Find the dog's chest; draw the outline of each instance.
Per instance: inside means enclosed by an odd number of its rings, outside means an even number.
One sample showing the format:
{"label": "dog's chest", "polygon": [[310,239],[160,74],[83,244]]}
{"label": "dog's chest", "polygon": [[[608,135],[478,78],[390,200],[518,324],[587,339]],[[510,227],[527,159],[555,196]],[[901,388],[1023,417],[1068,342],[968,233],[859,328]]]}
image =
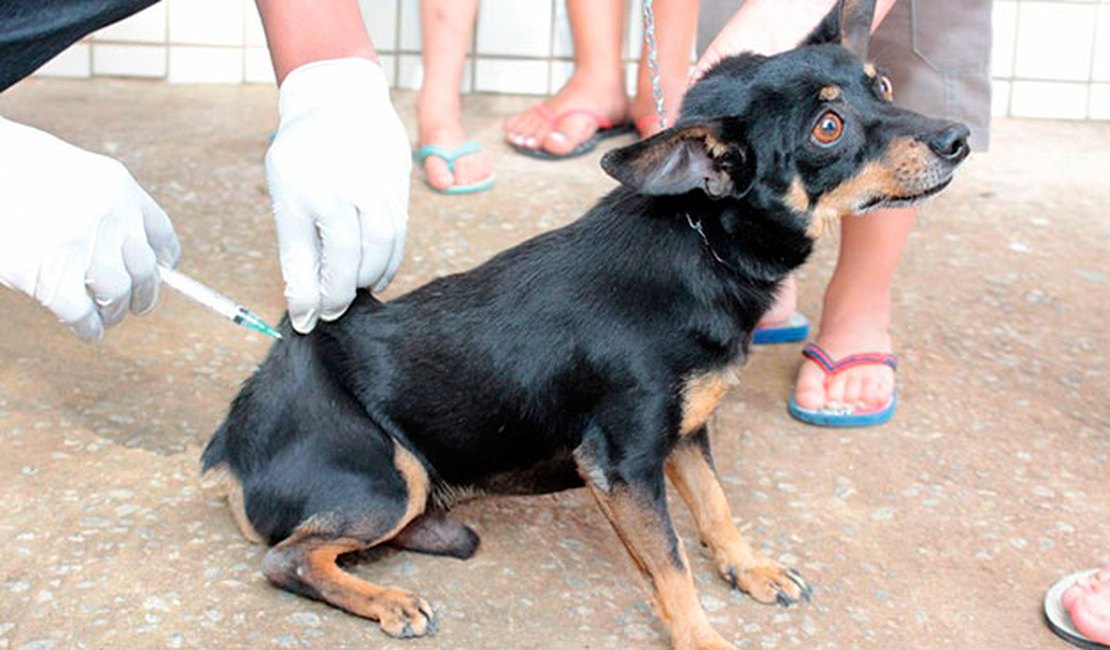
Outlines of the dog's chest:
{"label": "dog's chest", "polygon": [[681,420],[679,432],[683,437],[696,431],[706,423],[731,388],[739,383],[738,375],[744,359],[742,354],[739,359],[721,368],[689,375],[684,381],[681,392]]}

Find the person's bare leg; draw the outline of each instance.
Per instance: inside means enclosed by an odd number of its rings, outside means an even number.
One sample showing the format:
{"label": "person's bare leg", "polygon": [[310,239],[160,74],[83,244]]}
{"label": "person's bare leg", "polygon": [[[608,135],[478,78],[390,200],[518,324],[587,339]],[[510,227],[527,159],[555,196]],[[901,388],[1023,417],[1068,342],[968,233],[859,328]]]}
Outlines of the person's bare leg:
{"label": "person's bare leg", "polygon": [[[865,216],[848,216],[842,222],[840,252],[836,268],[826,290],[819,331],[815,341],[834,358],[865,352],[891,352],[890,321],[890,288],[895,269],[914,221],[914,208],[881,209]],[[828,404],[845,405],[882,405],[889,401],[894,389],[894,371],[885,365],[862,366],[845,370],[826,384],[824,375],[816,363],[806,360],[799,369],[795,394],[798,404],[805,409],[818,409]]]}
{"label": "person's bare leg", "polygon": [[[691,55],[697,33],[699,0],[657,0],[654,4],[654,13],[660,82],[664,98],[664,109],[667,119],[667,126],[672,126],[677,115],[687,86],[691,65]],[[652,90],[650,71],[648,65],[648,49],[645,41],[642,46],[637,79],[637,93],[632,105],[631,114],[642,137],[647,137],[660,131]]]}
{"label": "person's bare leg", "polygon": [[[479,0],[422,0],[420,9],[423,46],[424,80],[416,102],[420,146],[434,144],[452,151],[468,139],[461,123],[461,108],[459,90]],[[424,165],[430,182],[440,190],[455,185],[463,186],[481,181],[491,175],[493,163],[489,153],[479,152],[458,158],[453,175],[446,162],[434,156],[426,159]]]}
{"label": "person's bare leg", "polygon": [[[574,73],[560,91],[542,103],[552,114],[557,115],[567,110],[581,108],[592,110],[616,124],[628,119],[628,107],[621,58],[625,0],[567,0],[567,9],[573,37],[575,68]],[[536,110],[530,109],[506,120],[503,129],[507,141],[518,146],[536,149],[541,148],[556,155],[568,153],[595,132],[597,124],[593,118],[579,114],[569,115],[553,128]]]}

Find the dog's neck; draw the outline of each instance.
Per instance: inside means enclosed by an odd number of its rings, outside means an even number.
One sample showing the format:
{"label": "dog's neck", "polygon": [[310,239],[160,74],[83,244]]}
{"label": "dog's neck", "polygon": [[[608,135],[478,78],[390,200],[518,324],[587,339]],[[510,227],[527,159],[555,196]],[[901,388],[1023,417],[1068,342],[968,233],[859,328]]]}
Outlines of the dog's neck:
{"label": "dog's neck", "polygon": [[726,271],[741,281],[760,284],[781,282],[784,278],[804,263],[812,252],[813,242],[805,233],[802,222],[791,210],[773,197],[751,196],[739,200],[727,199],[714,200],[695,192],[683,197],[656,197],[649,200],[657,204],[662,214],[672,214],[700,240],[708,255]]}

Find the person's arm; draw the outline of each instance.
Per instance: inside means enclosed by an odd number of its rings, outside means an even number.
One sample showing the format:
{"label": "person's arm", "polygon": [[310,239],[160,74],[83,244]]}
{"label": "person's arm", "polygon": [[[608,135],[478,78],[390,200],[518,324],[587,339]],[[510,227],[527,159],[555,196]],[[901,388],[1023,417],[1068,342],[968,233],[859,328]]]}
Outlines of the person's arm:
{"label": "person's arm", "polygon": [[407,134],[390,101],[388,84],[362,20],[357,0],[257,0],[279,86],[280,125],[266,157],[266,171],[271,195],[287,302],[293,327],[302,334],[311,331],[319,320],[339,319],[353,300],[358,288],[371,287],[378,292],[388,285],[401,263],[407,223],[411,157]]}
{"label": "person's arm", "polygon": [[[836,0],[747,0],[725,25],[714,39],[696,64],[692,82],[723,58],[745,52],[770,55],[792,49],[815,28],[836,4]],[[877,0],[872,30],[876,29],[897,0]]]}
{"label": "person's arm", "polygon": [[256,0],[267,37],[273,67],[279,86],[292,70],[308,63],[325,60],[347,58],[364,58],[376,62],[378,58],[364,24],[358,4],[352,0]]}

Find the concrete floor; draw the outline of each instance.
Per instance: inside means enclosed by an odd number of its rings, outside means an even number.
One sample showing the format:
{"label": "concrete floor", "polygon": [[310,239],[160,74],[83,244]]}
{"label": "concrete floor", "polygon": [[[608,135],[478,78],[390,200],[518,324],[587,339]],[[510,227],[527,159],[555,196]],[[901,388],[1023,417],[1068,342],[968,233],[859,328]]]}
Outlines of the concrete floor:
{"label": "concrete floor", "polygon": [[[810,428],[790,420],[784,407],[800,357],[794,345],[760,349],[713,423],[718,464],[735,513],[763,551],[799,568],[816,587],[814,603],[786,610],[756,604],[718,580],[706,555],[697,550],[685,509],[675,508],[706,609],[719,632],[746,648],[1062,648],[1040,621],[1040,598],[1054,579],[1110,560],[1110,403],[1107,385],[1110,309],[1109,124],[999,121],[991,154],[974,157],[949,190],[924,210],[899,272],[895,297],[902,404],[894,422],[881,428],[840,432]],[[240,384],[266,352],[267,340],[226,324],[167,291],[152,315],[128,320],[99,345],[81,344],[29,299],[0,290],[0,442],[0,648],[343,648],[662,648],[666,641],[617,539],[588,496],[579,491],[539,498],[483,500],[456,511],[484,536],[481,551],[468,563],[388,551],[353,570],[375,581],[411,587],[432,602],[442,618],[438,637],[406,642],[389,640],[371,623],[268,587],[258,570],[262,549],[240,538],[223,504],[202,492],[197,476],[197,454]],[[0,113],[121,159],[175,220],[185,253],[180,267],[276,320],[284,305],[261,162],[275,118],[273,90],[265,87],[194,87],[104,80],[75,82],[31,80],[0,97]],[[441,197],[414,181],[408,259],[389,293],[395,295],[440,274],[465,269],[515,242],[573,219],[611,185],[591,157],[558,165],[516,157],[499,144],[499,121],[532,100],[473,96],[465,100],[468,127],[498,158],[498,187],[475,197]],[[836,252],[831,240],[800,275],[804,310],[814,316]],[[400,112],[411,125],[411,95],[399,95]]]}

